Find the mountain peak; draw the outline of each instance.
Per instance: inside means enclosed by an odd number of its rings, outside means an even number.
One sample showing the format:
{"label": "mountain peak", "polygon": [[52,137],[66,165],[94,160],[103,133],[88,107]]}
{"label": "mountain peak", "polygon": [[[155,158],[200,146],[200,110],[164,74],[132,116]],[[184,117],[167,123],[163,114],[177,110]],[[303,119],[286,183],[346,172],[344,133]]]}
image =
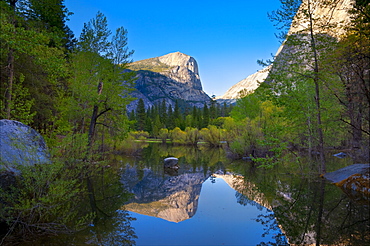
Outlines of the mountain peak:
{"label": "mountain peak", "polygon": [[[135,82],[136,93],[134,97],[146,99],[143,101],[147,107],[159,102],[162,102],[164,98],[168,104],[175,105],[175,100],[180,99],[187,102],[192,106],[202,107],[204,103],[210,100],[209,96],[202,90],[202,86],[198,70],[198,66],[196,60],[190,56],[180,52],[174,52],[158,57],[151,58],[135,62],[130,64],[130,69],[136,71],[137,71],[137,79]],[[130,107],[135,107],[135,100]]]}
{"label": "mountain peak", "polygon": [[183,53],[179,52],[173,52],[175,53],[170,53],[166,55],[159,57],[158,58],[160,62],[172,67],[178,67],[176,66],[185,67],[191,71],[196,74],[198,74],[198,66],[196,60],[192,57]]}

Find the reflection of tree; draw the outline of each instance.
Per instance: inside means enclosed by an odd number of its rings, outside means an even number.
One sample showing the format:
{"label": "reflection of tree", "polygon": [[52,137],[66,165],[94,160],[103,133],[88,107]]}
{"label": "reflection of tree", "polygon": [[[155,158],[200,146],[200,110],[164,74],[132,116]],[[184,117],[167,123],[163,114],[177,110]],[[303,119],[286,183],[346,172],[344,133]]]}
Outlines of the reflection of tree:
{"label": "reflection of tree", "polygon": [[[274,242],[262,242],[258,245],[260,246],[271,245],[281,246],[288,245],[286,238],[284,234],[279,227],[274,214],[272,211],[267,209],[267,213],[260,214],[256,220],[255,218],[255,221],[261,223],[265,232],[262,235],[262,237],[265,237],[270,234],[274,234],[272,238],[276,241]],[[260,204],[254,201],[249,199],[245,196],[242,194],[238,192],[237,191],[235,195],[238,203],[244,206],[250,205],[256,207],[259,211],[263,211],[266,208]]]}
{"label": "reflection of tree", "polygon": [[238,199],[241,204],[251,203],[245,199],[245,197],[260,203],[257,199],[263,195],[267,203],[265,207],[270,204],[276,218],[284,233],[288,239],[289,243],[299,245],[309,244],[342,245],[370,245],[370,230],[369,213],[370,203],[361,204],[350,199],[337,187],[327,183],[323,180],[315,175],[294,175],[295,169],[287,166],[280,166],[270,170],[256,169],[246,162],[234,163],[231,169],[243,175],[243,182],[233,184],[235,188],[241,195],[237,195]]}
{"label": "reflection of tree", "polygon": [[136,245],[135,240],[137,237],[135,233],[134,229],[131,225],[131,221],[136,220],[135,218],[130,217],[127,211],[121,210],[115,211],[115,216],[110,217],[106,217],[99,221],[99,225],[95,226],[90,229],[91,236],[89,237],[88,244],[97,245],[105,245],[109,246],[114,245]]}
{"label": "reflection of tree", "polygon": [[262,235],[262,237],[265,237],[270,234],[273,234],[273,239],[275,239],[275,242],[271,242],[265,243],[267,242],[262,242],[257,246],[265,246],[269,245],[278,246],[282,246],[289,245],[287,241],[286,236],[281,231],[275,217],[274,213],[271,211],[268,213],[259,215],[256,221],[261,223],[264,227],[264,231],[265,231]]}
{"label": "reflection of tree", "polygon": [[251,206],[255,206],[258,210],[262,211],[265,207],[258,203],[254,201],[249,199],[245,196],[242,194],[238,192],[237,191],[235,195],[237,199],[237,201],[238,203],[244,206],[251,205]]}
{"label": "reflection of tree", "polygon": [[87,232],[88,244],[105,245],[134,245],[135,243],[134,239],[138,237],[135,234],[134,229],[131,225],[131,221],[136,219],[131,217],[130,217],[127,211],[118,210],[129,198],[131,194],[125,192],[119,178],[120,176],[120,172],[116,164],[112,163],[108,168],[103,168],[90,177],[88,179],[88,186],[91,209],[96,215],[93,226]]}
{"label": "reflection of tree", "polygon": [[291,193],[296,194],[294,198],[294,202],[276,197],[278,205],[273,208],[275,214],[285,231],[290,243],[301,245],[304,244],[312,244],[321,245],[319,244],[336,245],[342,244],[351,245],[369,245],[370,241],[369,230],[369,215],[368,211],[369,207],[355,204],[341,193],[340,189],[334,186],[325,184],[325,180],[314,180],[302,179],[300,186],[291,186]]}

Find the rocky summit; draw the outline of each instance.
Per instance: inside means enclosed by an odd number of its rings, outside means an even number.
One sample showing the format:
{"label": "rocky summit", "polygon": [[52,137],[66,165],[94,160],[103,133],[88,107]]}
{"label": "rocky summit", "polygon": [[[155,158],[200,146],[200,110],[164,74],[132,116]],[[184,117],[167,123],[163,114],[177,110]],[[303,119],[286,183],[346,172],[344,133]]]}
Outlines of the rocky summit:
{"label": "rocky summit", "polygon": [[128,106],[128,111],[135,110],[139,99],[142,98],[147,108],[159,103],[165,100],[167,105],[171,105],[174,106],[176,100],[181,100],[191,106],[203,107],[204,103],[210,101],[210,97],[203,91],[196,60],[192,57],[180,52],[175,52],[159,57],[157,57],[134,62],[129,66],[130,70],[136,71],[135,91],[131,95],[137,99]]}

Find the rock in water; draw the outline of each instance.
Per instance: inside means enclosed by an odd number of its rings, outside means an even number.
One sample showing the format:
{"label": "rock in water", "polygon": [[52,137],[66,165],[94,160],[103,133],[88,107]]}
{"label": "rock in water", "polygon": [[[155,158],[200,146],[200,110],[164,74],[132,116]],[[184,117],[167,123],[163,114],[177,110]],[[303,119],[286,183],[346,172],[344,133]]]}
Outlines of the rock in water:
{"label": "rock in water", "polygon": [[343,168],[342,168],[333,172],[327,173],[323,177],[340,187],[344,190],[348,191],[352,191],[364,194],[365,199],[370,200],[370,164],[354,164]]}
{"label": "rock in water", "polygon": [[172,168],[177,169],[178,167],[178,159],[174,157],[167,157],[169,158],[165,158],[164,161],[164,167],[167,168]]}
{"label": "rock in water", "polygon": [[4,171],[18,172],[17,165],[30,165],[41,164],[50,162],[50,156],[43,138],[39,133],[30,127],[20,122],[12,120],[6,120],[4,119],[0,121],[0,171]]}
{"label": "rock in water", "polygon": [[341,152],[333,155],[333,156],[340,158],[344,158],[348,155],[345,153]]}

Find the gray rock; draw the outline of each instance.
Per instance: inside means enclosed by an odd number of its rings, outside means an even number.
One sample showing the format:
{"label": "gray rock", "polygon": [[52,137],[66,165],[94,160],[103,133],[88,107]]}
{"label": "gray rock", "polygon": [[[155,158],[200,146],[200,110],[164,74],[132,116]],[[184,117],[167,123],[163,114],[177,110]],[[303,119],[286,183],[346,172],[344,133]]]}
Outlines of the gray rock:
{"label": "gray rock", "polygon": [[39,133],[30,127],[20,122],[12,120],[4,120],[0,120],[0,171],[8,171],[18,173],[17,166],[20,165],[33,165],[37,164],[50,163],[50,156],[43,138]]}
{"label": "gray rock", "polygon": [[356,200],[361,200],[370,201],[370,164],[353,164],[355,165],[348,166],[330,173],[325,174],[324,177],[339,187],[347,194]]}
{"label": "gray rock", "polygon": [[167,168],[173,168],[177,169],[178,167],[178,159],[174,157],[167,157],[169,158],[165,158],[164,161],[164,167]]}
{"label": "gray rock", "polygon": [[337,170],[336,171],[324,174],[324,178],[325,178],[333,183],[337,183],[347,179],[351,176],[355,174],[360,174],[364,173],[369,172],[370,166],[370,164],[354,164]]}

